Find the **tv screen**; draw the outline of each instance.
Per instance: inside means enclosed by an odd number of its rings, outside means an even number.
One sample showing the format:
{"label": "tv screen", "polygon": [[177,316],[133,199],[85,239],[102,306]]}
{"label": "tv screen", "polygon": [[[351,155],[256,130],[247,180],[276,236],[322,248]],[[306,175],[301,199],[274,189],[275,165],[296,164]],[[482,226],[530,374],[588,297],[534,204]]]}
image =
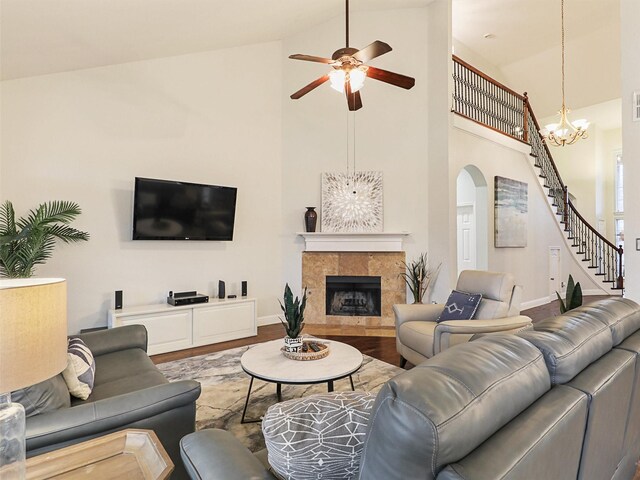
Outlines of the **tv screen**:
{"label": "tv screen", "polygon": [[233,237],[237,188],[221,186],[197,184],[136,177],[134,195],[133,240],[208,240],[231,241]]}

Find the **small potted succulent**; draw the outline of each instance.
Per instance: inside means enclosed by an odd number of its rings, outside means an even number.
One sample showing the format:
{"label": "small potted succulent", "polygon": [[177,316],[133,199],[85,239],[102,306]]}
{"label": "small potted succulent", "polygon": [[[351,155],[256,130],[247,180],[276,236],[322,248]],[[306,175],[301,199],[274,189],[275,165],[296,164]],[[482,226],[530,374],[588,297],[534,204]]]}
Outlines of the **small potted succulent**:
{"label": "small potted succulent", "polygon": [[295,301],[291,290],[287,282],[284,291],[284,302],[279,302],[285,318],[280,318],[286,332],[284,339],[284,347],[286,352],[299,352],[302,348],[303,344],[301,332],[304,327],[304,311],[306,306],[307,294],[307,290],[305,287],[301,300],[296,296]]}

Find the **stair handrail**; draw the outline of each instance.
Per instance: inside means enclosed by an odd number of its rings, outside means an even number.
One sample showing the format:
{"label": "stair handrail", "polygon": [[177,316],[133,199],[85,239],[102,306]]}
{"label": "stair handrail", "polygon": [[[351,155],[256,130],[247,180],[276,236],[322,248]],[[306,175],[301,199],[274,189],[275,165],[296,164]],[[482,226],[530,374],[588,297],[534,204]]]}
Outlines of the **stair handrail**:
{"label": "stair handrail", "polygon": [[512,95],[521,101],[523,105],[523,138],[520,138],[512,133],[503,131],[496,127],[489,125],[462,112],[457,111],[452,107],[452,111],[472,121],[480,124],[497,132],[505,135],[518,141],[528,144],[528,124],[527,117],[526,100],[525,96],[515,91],[481,71],[472,65],[466,62],[452,53],[452,58],[454,63],[458,63],[496,87]]}
{"label": "stair handrail", "polygon": [[[550,160],[551,165],[556,175],[559,182],[561,188],[565,189],[566,187],[554,161],[550,150],[546,142],[542,141],[545,150]],[[528,112],[536,127],[536,132],[539,136],[540,126],[536,116],[532,109],[526,92],[524,93],[525,103],[525,108]]]}

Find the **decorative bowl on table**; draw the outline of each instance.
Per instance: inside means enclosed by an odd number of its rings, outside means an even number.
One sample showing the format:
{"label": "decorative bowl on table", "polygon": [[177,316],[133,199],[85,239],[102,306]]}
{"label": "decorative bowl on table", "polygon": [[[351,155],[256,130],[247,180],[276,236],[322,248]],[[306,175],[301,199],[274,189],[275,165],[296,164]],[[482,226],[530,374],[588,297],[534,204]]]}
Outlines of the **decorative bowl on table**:
{"label": "decorative bowl on table", "polygon": [[302,361],[318,360],[327,356],[330,352],[329,345],[316,340],[308,339],[310,340],[304,340],[302,347],[298,352],[290,352],[285,350],[284,347],[281,349],[284,356],[290,359]]}

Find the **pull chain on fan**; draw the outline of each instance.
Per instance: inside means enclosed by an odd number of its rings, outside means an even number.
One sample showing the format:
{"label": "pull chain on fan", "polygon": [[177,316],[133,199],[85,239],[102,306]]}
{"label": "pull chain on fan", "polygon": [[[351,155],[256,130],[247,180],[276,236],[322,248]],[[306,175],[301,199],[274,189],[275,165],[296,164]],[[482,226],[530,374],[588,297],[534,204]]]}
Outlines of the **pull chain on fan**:
{"label": "pull chain on fan", "polygon": [[329,73],[320,77],[296,92],[289,97],[295,100],[300,98],[329,80],[332,88],[346,95],[347,104],[350,111],[355,111],[363,107],[360,92],[367,77],[386,83],[406,89],[412,88],[415,84],[414,78],[366,65],[371,60],[393,50],[387,43],[378,40],[360,50],[349,47],[349,0],[345,0],[346,8],[346,46],[334,52],[331,59],[327,58],[300,54],[289,55],[289,58],[299,60],[328,64],[334,69]]}

